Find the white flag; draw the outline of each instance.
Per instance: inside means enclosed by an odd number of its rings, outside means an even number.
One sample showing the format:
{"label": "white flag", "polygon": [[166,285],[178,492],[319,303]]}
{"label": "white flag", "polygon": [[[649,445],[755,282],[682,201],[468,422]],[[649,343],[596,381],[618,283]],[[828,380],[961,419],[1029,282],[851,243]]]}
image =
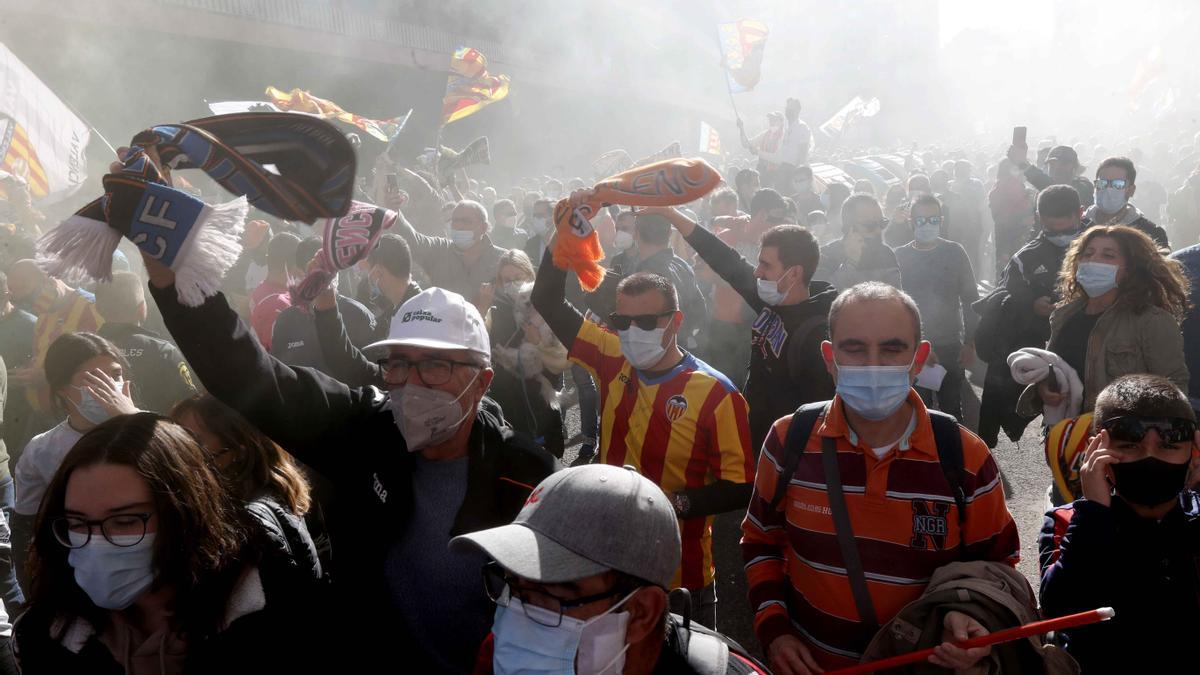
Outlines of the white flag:
{"label": "white flag", "polygon": [[3,159],[0,169],[24,179],[28,182],[32,196],[44,203],[66,198],[86,180],[86,149],[90,136],[90,128],[80,119],[4,45],[0,43],[0,155]]}
{"label": "white flag", "polygon": [[206,102],[213,114],[217,115],[248,112],[280,112],[280,110],[274,103],[262,101],[221,101],[217,102]]}
{"label": "white flag", "polygon": [[830,136],[837,136],[843,133],[856,119],[872,117],[880,111],[880,103],[878,98],[873,98],[865,102],[860,96],[856,96],[844,106],[827,121],[820,126],[821,131]]}

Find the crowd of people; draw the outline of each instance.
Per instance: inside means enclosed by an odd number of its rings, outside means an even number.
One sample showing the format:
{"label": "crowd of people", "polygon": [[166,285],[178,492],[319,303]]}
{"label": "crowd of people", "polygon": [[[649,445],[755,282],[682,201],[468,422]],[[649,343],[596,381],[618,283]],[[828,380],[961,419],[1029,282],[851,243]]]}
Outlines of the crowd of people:
{"label": "crowd of people", "polygon": [[[606,255],[596,291],[555,263],[555,207],[587,204],[592,181],[564,176],[521,177],[501,186],[380,155],[358,189],[397,218],[375,247],[305,304],[289,291],[315,265],[323,245],[319,229],[254,212],[241,235],[242,252],[215,294],[196,307],[179,301],[172,269],[123,242],[105,281],[54,278],[39,261],[36,237],[53,229],[19,180],[8,179],[0,248],[0,538],[0,673],[348,672],[388,664],[414,672],[743,673],[812,674],[932,646],[931,665],[963,672],[1126,672],[1173,669],[1192,660],[1186,637],[1200,630],[1200,381],[1200,324],[1191,295],[1200,278],[1200,143],[1108,156],[1095,139],[984,150],[985,144],[904,152],[904,173],[887,186],[819,177],[814,163],[848,157],[849,149],[818,146],[792,99],[720,169],[724,183],[698,201],[674,207],[604,207],[591,221]],[[1039,547],[1040,584],[1017,573],[1021,529],[1006,505],[1006,480],[993,454],[1002,431],[1015,441],[1040,419],[1052,471]],[[1112,607],[1113,620],[986,648],[958,643],[1040,619]]]}

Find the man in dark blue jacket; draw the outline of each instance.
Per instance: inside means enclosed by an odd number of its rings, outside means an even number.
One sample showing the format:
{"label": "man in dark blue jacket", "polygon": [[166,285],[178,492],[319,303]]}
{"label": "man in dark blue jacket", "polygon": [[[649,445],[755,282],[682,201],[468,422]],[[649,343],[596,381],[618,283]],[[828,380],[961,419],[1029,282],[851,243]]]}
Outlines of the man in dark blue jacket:
{"label": "man in dark blue jacket", "polygon": [[1189,469],[1197,467],[1200,450],[1194,415],[1185,395],[1165,378],[1149,375],[1129,375],[1110,383],[1097,397],[1093,421],[1097,435],[1091,440],[1079,471],[1083,498],[1048,513],[1038,542],[1042,575],[1040,598],[1045,616],[1055,617],[1103,607],[1113,607],[1117,616],[1108,622],[1064,631],[1060,637],[1067,651],[1078,661],[1084,673],[1191,672],[1195,667],[1193,643],[1200,629],[1200,515],[1196,510],[1196,494],[1189,489]]}

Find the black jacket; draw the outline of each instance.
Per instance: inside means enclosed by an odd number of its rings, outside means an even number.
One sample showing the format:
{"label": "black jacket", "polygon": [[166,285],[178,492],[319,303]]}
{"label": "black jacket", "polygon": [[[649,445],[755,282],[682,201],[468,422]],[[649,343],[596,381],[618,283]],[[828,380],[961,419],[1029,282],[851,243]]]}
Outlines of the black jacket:
{"label": "black jacket", "polygon": [[351,387],[384,386],[382,374],[377,365],[366,357],[359,348],[387,338],[392,318],[403,304],[422,291],[416,282],[411,282],[400,304],[387,309],[374,322],[373,333],[367,342],[359,345],[352,337],[341,314],[341,302],[329,310],[314,310],[313,317],[317,339],[325,366],[322,371]]}
{"label": "black jacket", "polygon": [[184,357],[176,347],[156,334],[136,325],[109,322],[102,325],[97,332],[116,346],[129,364],[132,398],[139,408],[166,415],[175,404],[196,394],[196,387]]}
{"label": "black jacket", "polygon": [[705,262],[735,290],[758,315],[752,325],[749,373],[745,388],[752,442],[756,450],[760,448],[772,424],[781,417],[791,414],[803,403],[832,399],[834,387],[821,355],[820,344],[826,338],[828,310],[838,292],[827,282],[810,282],[810,299],[798,304],[787,306],[770,306],[759,298],[753,265],[712,233],[697,226],[687,240]]}
{"label": "black jacket", "polygon": [[[270,353],[289,365],[312,367],[326,373],[330,372],[324,358],[312,309],[304,306],[294,305],[282,311],[274,323]],[[344,321],[349,339],[354,346],[361,348],[376,340],[376,319],[366,307],[349,297],[337,295],[336,305]]]}
{"label": "black jacket", "polygon": [[320,581],[326,577],[317,550],[304,518],[290,511],[276,497],[269,495],[263,495],[248,503],[246,508],[259,523],[270,552],[281,562],[305,580]]}
{"label": "black jacket", "polygon": [[1028,344],[1020,344],[1019,347],[1032,346],[1042,347],[1049,338],[1049,317],[1036,315],[1033,309],[1035,301],[1041,297],[1049,297],[1053,300],[1057,300],[1056,288],[1058,276],[1066,250],[1048,241],[1043,232],[1026,244],[1013,255],[1005,269],[1000,285],[1009,293],[1011,299],[1006,308],[1011,311],[1008,318],[1019,326]]}
{"label": "black jacket", "polygon": [[[386,586],[385,555],[398,539],[411,510],[413,459],[386,403],[386,394],[375,387],[352,388],[313,369],[289,367],[269,355],[220,294],[193,309],[179,304],[174,287],[151,290],[169,328],[210,393],[239,412],[291,454],[327,478],[338,492],[339,520],[330,524],[337,551],[331,570],[342,612],[335,628],[364,649],[350,650],[368,660],[382,649],[393,654],[398,636]],[[470,434],[467,496],[445,541],[430,542],[430,546],[445,546],[454,535],[511,523],[534,486],[559,467],[555,459],[531,441],[512,432],[501,416],[481,405]]]}
{"label": "black jacket", "polygon": [[[333,649],[301,648],[294,642],[298,637],[315,636],[328,646],[327,638],[313,630],[322,620],[326,608],[313,600],[314,592],[303,586],[295,586],[258,567],[259,576],[240,579],[234,586],[226,618],[232,619],[229,625],[208,636],[188,640],[184,675],[243,675],[272,672],[308,673],[313,672],[336,672],[344,655]],[[85,618],[58,619],[42,608],[33,605],[17,620],[13,630],[13,644],[22,672],[30,674],[86,673],[90,675],[124,675],[128,672],[100,639],[96,628]]]}
{"label": "black jacket", "polygon": [[1082,499],[1047,513],[1039,541],[1042,576],[1040,596],[1043,613],[1049,618],[1102,607],[1115,608],[1114,620],[1061,632],[1061,638],[1068,653],[1078,661],[1084,673],[1195,672],[1194,640],[1200,632],[1200,518],[1190,509],[1177,507],[1159,522],[1139,517],[1123,500],[1114,496],[1110,507]]}

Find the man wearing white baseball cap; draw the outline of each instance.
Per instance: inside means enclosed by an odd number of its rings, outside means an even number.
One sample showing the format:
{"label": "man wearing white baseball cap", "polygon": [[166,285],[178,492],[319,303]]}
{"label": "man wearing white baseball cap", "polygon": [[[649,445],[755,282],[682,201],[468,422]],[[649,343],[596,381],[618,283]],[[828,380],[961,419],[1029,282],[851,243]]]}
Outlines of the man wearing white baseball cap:
{"label": "man wearing white baseball cap", "polygon": [[484,585],[496,608],[491,637],[484,643],[475,673],[561,673],[635,675],[655,673],[766,673],[743,649],[715,632],[668,612],[667,591],[681,558],[681,541],[675,510],[663,490],[628,466],[587,465],[558,472],[539,483],[512,524],[455,537],[450,543],[451,550],[482,550],[492,560],[483,566]]}
{"label": "man wearing white baseball cap", "polygon": [[453,536],[511,522],[537,483],[559,467],[555,459],[532,442],[513,433],[495,404],[483,398],[492,378],[489,338],[478,310],[460,295],[438,288],[424,290],[403,304],[393,318],[387,338],[363,350],[382,368],[384,387],[352,387],[313,369],[288,367],[266,352],[220,294],[193,308],[178,303],[170,270],[148,259],[152,291],[170,331],[209,392],[238,411],[284,449],[327,478],[337,491],[338,503],[331,522],[334,594],[339,605],[323,641],[344,653],[346,670],[364,670],[399,654],[412,672],[469,672],[475,650],[489,632],[493,611],[478,571],[485,560],[483,554],[451,552],[446,544]]}

